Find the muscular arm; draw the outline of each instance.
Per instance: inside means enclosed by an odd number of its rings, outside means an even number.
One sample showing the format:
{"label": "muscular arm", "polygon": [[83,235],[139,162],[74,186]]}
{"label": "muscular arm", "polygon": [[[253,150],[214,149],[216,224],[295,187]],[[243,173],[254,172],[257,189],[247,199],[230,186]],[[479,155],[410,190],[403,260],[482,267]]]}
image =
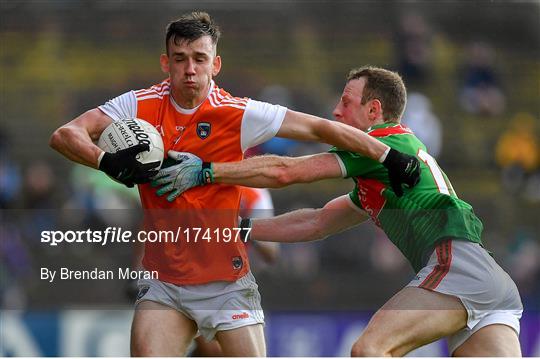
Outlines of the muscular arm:
{"label": "muscular arm", "polygon": [[306,183],[329,178],[342,178],[342,172],[338,161],[335,154],[323,153],[314,155],[299,157],[283,157],[271,155],[261,156],[250,158],[239,162],[217,163],[213,163],[213,174],[214,182],[243,185],[251,187],[270,188],[276,188],[285,186],[295,183]]}
{"label": "muscular arm", "polygon": [[76,162],[96,169],[98,165],[98,158],[103,151],[93,143],[98,140],[100,135],[107,126],[112,123],[112,119],[96,108],[88,111],[66,124],[56,130],[50,138],[49,145],[69,159]]}
{"label": "muscular arm", "polygon": [[[412,156],[405,155],[395,150],[390,150],[388,146],[365,133],[351,126],[288,110],[282,125],[277,135],[283,137],[324,142],[336,145],[340,148],[363,154],[377,160],[389,149],[383,164],[387,169],[393,191],[399,196],[403,195],[402,184],[412,187],[418,182],[420,173],[418,160]],[[338,178],[343,177],[339,162],[335,155],[327,153],[294,158],[274,156],[264,156],[256,157],[239,162],[227,163],[213,163],[213,182],[243,185],[253,187],[263,187],[274,188],[286,186],[295,183],[306,183],[331,178]]]}
{"label": "muscular arm", "polygon": [[367,215],[352,208],[347,195],[345,195],[328,202],[323,208],[317,209],[302,209],[287,213],[279,216],[266,219],[254,219],[252,224],[251,239],[259,241],[282,242],[303,242],[323,239],[331,235],[343,231],[364,221],[368,218]]}
{"label": "muscular arm", "polygon": [[374,160],[378,160],[385,152],[389,147],[383,143],[375,139],[359,129],[335,121],[331,121],[314,116],[290,110],[287,110],[284,120],[276,136],[300,140],[304,140],[321,142],[333,145],[341,149],[362,154]]}
{"label": "muscular arm", "polygon": [[[205,162],[192,153],[183,153],[170,150],[167,156],[175,161],[173,165],[161,169],[152,182],[153,187],[161,186],[156,192],[158,196],[168,193],[167,200],[172,201],[180,194],[192,187],[217,182],[255,187],[279,187],[294,183],[310,182],[327,178],[341,177],[342,173],[337,158],[324,154],[294,158],[282,158],[275,156],[264,156],[241,163],[213,163]],[[278,136],[305,140],[313,140],[332,144],[343,149],[362,154],[378,161],[387,169],[391,187],[399,198],[404,194],[403,186],[411,188],[417,184],[420,178],[420,163],[416,157],[402,153],[372,138],[365,133],[350,126],[326,120],[313,116],[288,110],[277,134]]]}

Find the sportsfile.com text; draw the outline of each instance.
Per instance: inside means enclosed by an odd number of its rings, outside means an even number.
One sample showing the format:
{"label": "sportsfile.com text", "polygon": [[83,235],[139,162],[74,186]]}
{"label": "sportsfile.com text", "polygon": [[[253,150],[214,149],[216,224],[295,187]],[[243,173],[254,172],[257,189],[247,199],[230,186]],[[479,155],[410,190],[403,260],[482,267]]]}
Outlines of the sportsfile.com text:
{"label": "sportsfile.com text", "polygon": [[108,227],[104,230],[80,230],[54,231],[46,230],[41,232],[41,243],[45,243],[51,246],[57,246],[62,243],[70,244],[79,243],[97,243],[103,246],[114,243],[132,243],[139,242],[143,243],[147,242],[152,243],[175,243],[180,242],[187,243],[210,242],[217,243],[223,242],[225,243],[242,241],[242,232],[245,238],[249,236],[250,228],[206,228],[194,227],[188,228],[178,227],[175,231],[169,230],[138,231],[134,233],[129,230],[124,230],[119,227]]}

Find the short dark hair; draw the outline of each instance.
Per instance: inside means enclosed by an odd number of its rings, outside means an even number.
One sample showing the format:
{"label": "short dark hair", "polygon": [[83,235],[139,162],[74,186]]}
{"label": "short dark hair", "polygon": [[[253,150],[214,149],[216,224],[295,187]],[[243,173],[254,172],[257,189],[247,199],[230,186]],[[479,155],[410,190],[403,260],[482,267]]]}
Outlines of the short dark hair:
{"label": "short dark hair", "polygon": [[196,40],[203,36],[210,36],[214,45],[216,46],[221,35],[220,29],[213,21],[209,14],[205,12],[190,12],[192,13],[182,15],[180,18],[169,23],[166,28],[166,50],[168,55],[169,45],[169,40],[172,38],[173,43],[177,44],[184,40],[191,42]]}
{"label": "short dark hair", "polygon": [[362,104],[374,99],[378,99],[382,104],[383,118],[385,122],[399,122],[404,110],[406,104],[407,94],[405,85],[400,75],[396,72],[372,66],[364,66],[350,71],[347,77],[347,82],[364,77],[366,80],[361,101]]}

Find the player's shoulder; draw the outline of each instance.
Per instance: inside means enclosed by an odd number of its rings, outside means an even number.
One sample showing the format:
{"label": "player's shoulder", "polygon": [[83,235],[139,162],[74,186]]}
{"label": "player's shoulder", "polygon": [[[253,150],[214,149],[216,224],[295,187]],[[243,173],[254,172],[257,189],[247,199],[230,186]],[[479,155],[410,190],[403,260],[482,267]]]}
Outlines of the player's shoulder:
{"label": "player's shoulder", "polygon": [[170,91],[170,79],[165,79],[165,80],[148,88],[133,91],[138,102],[148,100],[162,100],[169,95]]}
{"label": "player's shoulder", "polygon": [[225,90],[217,86],[217,84],[213,83],[208,97],[210,105],[214,108],[231,109],[245,110],[250,100],[251,99],[247,98],[235,97]]}

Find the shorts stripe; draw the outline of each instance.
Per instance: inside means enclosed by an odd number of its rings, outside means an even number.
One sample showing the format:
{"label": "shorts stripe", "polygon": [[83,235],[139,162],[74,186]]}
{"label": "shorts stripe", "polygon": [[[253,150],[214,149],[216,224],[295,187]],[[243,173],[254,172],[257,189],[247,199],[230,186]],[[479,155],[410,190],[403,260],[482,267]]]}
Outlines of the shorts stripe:
{"label": "shorts stripe", "polygon": [[436,288],[449,271],[450,269],[452,257],[452,240],[445,240],[436,246],[436,251],[438,263],[431,272],[426,278],[418,287],[432,290]]}
{"label": "shorts stripe", "polygon": [[437,285],[446,274],[448,272],[446,264],[447,262],[447,253],[448,255],[447,249],[446,242],[442,242],[441,244],[437,246],[437,257],[438,263],[435,267],[431,274],[425,282],[423,288],[430,289],[435,289]]}

